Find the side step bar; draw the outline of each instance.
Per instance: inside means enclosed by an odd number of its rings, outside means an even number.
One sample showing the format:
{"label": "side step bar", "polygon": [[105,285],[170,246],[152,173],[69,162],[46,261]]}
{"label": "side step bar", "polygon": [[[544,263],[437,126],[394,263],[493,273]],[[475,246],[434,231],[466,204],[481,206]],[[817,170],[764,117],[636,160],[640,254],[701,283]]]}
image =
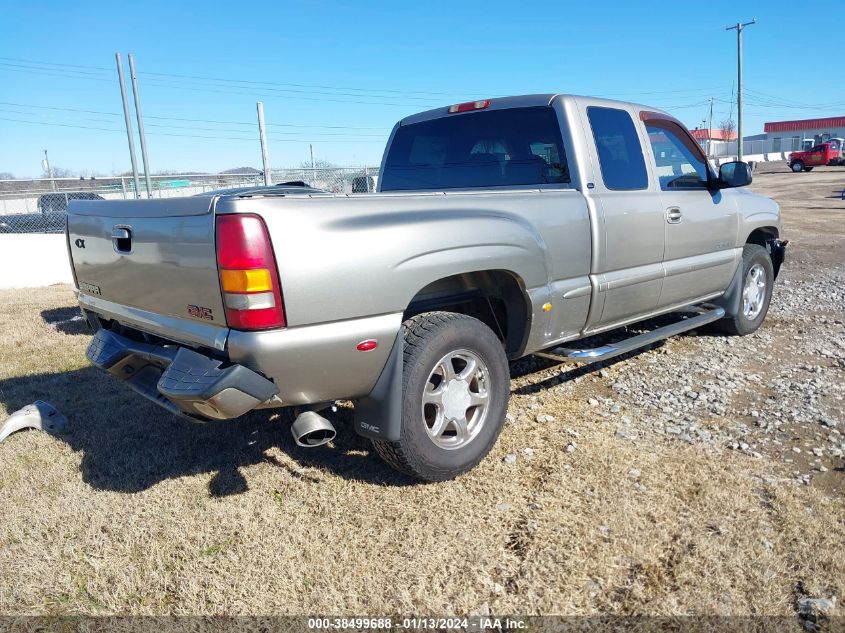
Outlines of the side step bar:
{"label": "side step bar", "polygon": [[618,342],[594,348],[579,349],[560,347],[540,352],[534,352],[535,356],[559,362],[571,362],[590,363],[603,361],[635,350],[686,331],[692,330],[725,317],[725,309],[718,307],[709,310],[695,309],[691,310],[697,315]]}

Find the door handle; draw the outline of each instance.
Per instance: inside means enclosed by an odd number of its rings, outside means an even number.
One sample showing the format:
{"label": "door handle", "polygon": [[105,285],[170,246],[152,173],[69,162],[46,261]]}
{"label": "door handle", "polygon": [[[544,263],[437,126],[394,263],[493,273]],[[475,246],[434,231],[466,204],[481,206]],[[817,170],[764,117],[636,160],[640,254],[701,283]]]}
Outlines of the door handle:
{"label": "door handle", "polygon": [[130,239],[130,233],[129,229],[122,227],[116,227],[112,230],[112,234],[111,236],[113,240]]}
{"label": "door handle", "polygon": [[676,207],[671,207],[667,209],[666,216],[667,222],[671,224],[679,224],[682,220],[682,214],[680,208]]}

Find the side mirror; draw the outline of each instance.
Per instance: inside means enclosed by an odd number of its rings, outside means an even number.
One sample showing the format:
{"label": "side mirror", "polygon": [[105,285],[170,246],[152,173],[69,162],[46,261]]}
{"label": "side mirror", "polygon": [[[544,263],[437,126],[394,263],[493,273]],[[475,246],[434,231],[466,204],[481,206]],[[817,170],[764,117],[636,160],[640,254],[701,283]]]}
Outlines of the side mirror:
{"label": "side mirror", "polygon": [[752,183],[752,173],[750,165],[748,163],[737,161],[721,164],[719,171],[719,175],[718,182],[719,188],[732,188],[746,186]]}

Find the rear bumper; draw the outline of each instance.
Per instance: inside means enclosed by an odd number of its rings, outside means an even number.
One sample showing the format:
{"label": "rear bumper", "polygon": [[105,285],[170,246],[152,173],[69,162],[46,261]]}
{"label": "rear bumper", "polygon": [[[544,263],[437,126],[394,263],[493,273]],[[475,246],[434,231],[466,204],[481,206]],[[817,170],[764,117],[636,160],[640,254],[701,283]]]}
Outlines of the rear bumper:
{"label": "rear bumper", "polygon": [[198,420],[235,418],[241,416],[277,394],[279,390],[274,383],[242,365],[224,363],[189,349],[174,345],[160,345],[138,342],[102,328],[96,333],[87,350],[87,356],[95,366],[107,371],[145,397],[175,414]]}
{"label": "rear bumper", "polygon": [[[294,406],[364,397],[371,392],[388,360],[393,342],[400,330],[403,316],[401,312],[341,321],[253,332],[238,331],[193,320],[165,316],[112,302],[80,292],[79,301],[85,313],[99,318],[90,320],[96,330],[104,320],[117,323],[132,330],[161,337],[165,341],[160,347],[175,349],[183,345],[193,349],[206,348],[211,356],[218,356],[266,377],[276,385],[278,392],[266,406]],[[378,348],[364,352],[357,350],[357,343],[370,339],[378,341]],[[152,394],[158,394],[156,384],[152,384]]]}

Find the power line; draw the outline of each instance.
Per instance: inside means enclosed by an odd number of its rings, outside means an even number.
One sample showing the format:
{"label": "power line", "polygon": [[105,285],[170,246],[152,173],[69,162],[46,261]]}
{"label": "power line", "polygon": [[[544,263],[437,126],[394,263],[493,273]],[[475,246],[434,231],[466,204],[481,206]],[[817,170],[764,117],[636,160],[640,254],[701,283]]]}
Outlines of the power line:
{"label": "power line", "polygon": [[[0,121],[5,121],[21,123],[33,125],[42,125],[110,132],[126,133],[121,129],[87,126],[55,122],[35,121],[14,118],[0,117]],[[196,135],[160,132],[150,133],[159,136],[163,136],[187,138],[234,140],[241,140],[254,142],[255,138],[251,136],[247,137],[216,136],[208,135]],[[384,140],[331,139],[322,142],[327,143],[374,143],[383,144]],[[308,137],[301,139],[296,139],[273,137],[277,142],[295,142],[308,143]]]}
{"label": "power line", "polygon": [[43,62],[32,60],[23,59],[15,57],[10,57],[0,56],[0,59],[26,63],[67,67],[74,68],[84,68],[102,70],[110,73],[114,70],[111,68],[86,65],[71,64],[54,62]]}
{"label": "power line", "polygon": [[[357,94],[337,95],[344,96],[379,98],[394,98],[400,96],[417,100],[432,100],[432,97],[451,97],[458,93],[389,89],[391,88],[363,88],[313,84],[308,84],[223,78],[172,73],[143,72],[139,75],[166,78],[155,81],[170,81],[186,79],[198,80],[205,85],[209,82],[240,84],[249,84],[232,86],[245,89],[259,86],[264,90],[269,90],[323,94],[319,90],[346,91]],[[110,69],[101,67],[38,61],[7,57],[0,57],[0,60],[11,60],[18,63],[12,63],[0,61],[2,65],[42,72],[56,70],[53,66],[76,69],[91,69],[89,70],[71,70],[66,72],[95,76],[109,73]],[[281,88],[267,88],[277,86]]]}
{"label": "power line", "polygon": [[[0,105],[5,105],[23,108],[32,108],[57,111],[104,115],[117,117],[122,116],[120,113],[72,108],[0,101]],[[150,119],[176,121],[249,126],[254,127],[254,122],[174,117],[145,115],[145,119]],[[283,124],[277,124],[267,123],[268,127],[282,127],[351,130],[388,130],[391,128],[333,125]]]}

